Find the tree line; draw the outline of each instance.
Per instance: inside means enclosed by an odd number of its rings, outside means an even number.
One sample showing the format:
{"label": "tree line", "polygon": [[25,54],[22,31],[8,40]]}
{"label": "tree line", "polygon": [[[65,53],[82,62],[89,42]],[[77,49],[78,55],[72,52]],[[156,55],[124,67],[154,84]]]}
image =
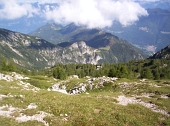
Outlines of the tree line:
{"label": "tree line", "polygon": [[52,67],[47,69],[37,70],[28,70],[24,68],[18,68],[18,65],[16,70],[16,68],[15,63],[4,60],[1,63],[0,71],[14,71],[25,74],[34,75],[42,75],[51,76],[55,78],[65,80],[68,76],[73,75],[77,75],[81,78],[88,76],[97,77],[106,76],[111,77],[126,78],[130,79],[143,78],[159,80],[160,79],[170,79],[170,62],[169,60],[159,59],[152,59],[150,60],[136,60],[125,63],[112,64],[108,63],[95,65],[91,64],[58,64]]}
{"label": "tree line", "polygon": [[127,63],[109,64],[110,63],[94,65],[90,64],[58,64],[51,68],[49,74],[50,75],[56,77],[54,78],[62,79],[66,79],[67,77],[68,76],[73,75],[77,75],[81,78],[87,76],[97,77],[106,76],[111,77],[126,78],[131,79],[142,78],[159,80],[160,79],[170,79],[170,61],[168,60],[153,59],[151,60],[145,60],[131,61]]}

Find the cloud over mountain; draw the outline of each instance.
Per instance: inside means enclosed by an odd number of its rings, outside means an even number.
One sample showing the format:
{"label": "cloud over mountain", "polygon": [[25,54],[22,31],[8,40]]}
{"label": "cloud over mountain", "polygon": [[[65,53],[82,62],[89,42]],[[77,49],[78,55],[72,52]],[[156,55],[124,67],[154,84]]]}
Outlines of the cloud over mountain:
{"label": "cloud over mountain", "polygon": [[34,15],[44,16],[45,19],[54,21],[57,23],[69,23],[73,22],[78,25],[84,25],[90,28],[98,27],[102,28],[111,26],[113,21],[118,21],[123,25],[125,26],[130,24],[138,20],[139,16],[147,16],[148,12],[137,3],[132,0],[79,0],[56,0],[57,5],[56,6],[49,4],[48,6],[46,3],[45,9],[40,8],[36,8],[30,3],[25,3],[23,2],[19,4],[16,0],[1,0],[0,2],[1,6],[0,11],[0,19],[4,18],[7,19],[15,19],[24,16],[30,17]]}
{"label": "cloud over mountain", "polygon": [[101,1],[95,0],[66,0],[61,2],[60,2],[58,7],[51,8],[48,6],[44,12],[47,19],[52,20],[53,20],[58,23],[65,22],[73,22],[78,25],[86,25],[86,26],[91,28],[95,27],[99,27],[103,28],[104,27],[111,26],[113,21],[118,21],[123,25],[128,25],[132,23],[137,20],[139,16],[145,16],[147,15],[147,11],[141,7],[138,3],[134,2],[131,0],[121,0],[117,1],[109,0],[99,0]]}

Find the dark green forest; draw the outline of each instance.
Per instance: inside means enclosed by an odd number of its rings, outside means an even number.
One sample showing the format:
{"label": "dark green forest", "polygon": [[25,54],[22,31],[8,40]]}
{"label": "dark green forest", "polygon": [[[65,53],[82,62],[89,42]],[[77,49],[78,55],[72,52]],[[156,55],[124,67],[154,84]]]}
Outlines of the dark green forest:
{"label": "dark green forest", "polygon": [[1,64],[0,69],[1,72],[6,71],[12,72],[12,71],[23,74],[35,76],[33,75],[43,75],[51,77],[52,76],[57,79],[61,79],[63,80],[72,75],[78,75],[80,79],[81,78],[88,76],[95,77],[99,77],[104,76],[122,78],[133,79],[142,78],[158,80],[161,79],[170,79],[170,60],[158,59],[138,60],[131,61],[127,63],[109,64],[111,63],[94,65],[90,64],[58,64],[52,67],[47,69],[37,70],[30,70],[20,67],[13,62],[5,59],[2,59],[0,63]]}

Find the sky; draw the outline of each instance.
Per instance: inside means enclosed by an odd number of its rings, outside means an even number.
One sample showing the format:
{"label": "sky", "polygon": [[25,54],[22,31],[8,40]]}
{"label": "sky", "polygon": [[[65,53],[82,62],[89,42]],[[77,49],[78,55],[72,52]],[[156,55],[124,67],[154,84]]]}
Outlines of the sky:
{"label": "sky", "polygon": [[[55,2],[60,0],[16,0],[19,2],[34,2],[32,3],[36,2],[49,3],[57,3]],[[157,1],[161,1],[159,0],[133,0],[136,1],[150,1],[152,2]],[[117,0],[117,1],[118,1],[119,0]]]}
{"label": "sky", "polygon": [[[132,0],[0,0],[0,20],[4,19],[9,20],[20,19],[18,18],[24,17],[28,18],[36,16],[40,16],[48,21],[53,21],[56,23],[60,23],[64,24],[68,23],[72,23],[72,22],[78,25],[83,25],[92,28],[101,27],[99,28],[109,27],[112,25],[113,21],[118,21],[124,26],[126,26],[132,24],[139,19],[140,16],[146,16],[148,15],[147,11],[143,8],[137,3]],[[45,4],[45,7],[40,6],[36,7],[30,4],[34,2],[39,2],[39,4],[50,3],[57,3],[58,5],[59,6]]]}

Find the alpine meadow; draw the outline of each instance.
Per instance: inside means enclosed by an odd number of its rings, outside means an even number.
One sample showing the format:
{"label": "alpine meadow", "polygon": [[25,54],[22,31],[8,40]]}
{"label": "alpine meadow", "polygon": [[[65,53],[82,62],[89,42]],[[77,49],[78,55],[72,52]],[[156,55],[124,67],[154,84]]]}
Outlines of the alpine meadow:
{"label": "alpine meadow", "polygon": [[0,126],[98,126],[170,126],[170,0],[119,0],[56,0],[0,0]]}

